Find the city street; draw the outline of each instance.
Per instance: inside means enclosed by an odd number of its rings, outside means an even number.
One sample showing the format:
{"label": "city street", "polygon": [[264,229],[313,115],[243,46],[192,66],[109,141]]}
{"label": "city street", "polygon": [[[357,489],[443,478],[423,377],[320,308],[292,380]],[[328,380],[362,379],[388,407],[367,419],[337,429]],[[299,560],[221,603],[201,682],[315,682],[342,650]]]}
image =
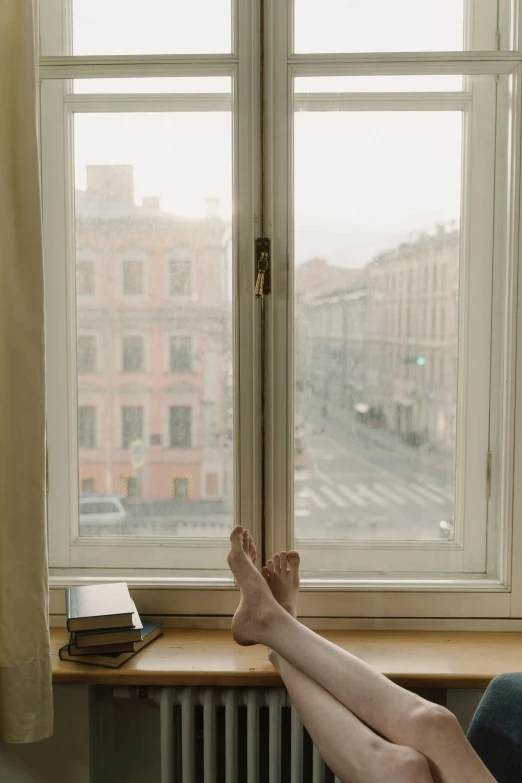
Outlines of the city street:
{"label": "city street", "polygon": [[295,471],[295,540],[312,538],[341,539],[438,539],[440,535],[439,522],[453,518],[453,461],[450,456],[420,451],[404,444],[391,432],[373,430],[359,423],[344,428],[337,423],[327,424],[323,432],[312,432],[302,435],[310,467]]}

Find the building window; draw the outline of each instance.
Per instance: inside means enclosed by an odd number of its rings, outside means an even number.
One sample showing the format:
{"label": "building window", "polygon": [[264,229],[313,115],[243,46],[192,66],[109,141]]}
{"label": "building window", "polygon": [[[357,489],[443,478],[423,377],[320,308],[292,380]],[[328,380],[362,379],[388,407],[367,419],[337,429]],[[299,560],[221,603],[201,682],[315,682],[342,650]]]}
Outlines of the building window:
{"label": "building window", "polygon": [[173,475],[170,480],[170,498],[178,500],[184,500],[192,498],[192,477],[188,475]]}
{"label": "building window", "polygon": [[171,449],[187,448],[191,448],[191,428],[192,410],[190,406],[173,406],[169,408],[169,444]]}
{"label": "building window", "polygon": [[122,263],[122,291],[124,296],[138,296],[144,294],[144,263],[140,260],[124,260]]}
{"label": "building window", "polygon": [[89,475],[81,475],[80,478],[80,494],[87,494],[96,492],[97,488],[97,481],[95,476]]}
{"label": "building window", "polygon": [[78,296],[95,296],[95,265],[93,261],[79,260],[76,265],[76,290]]}
{"label": "building window", "polygon": [[91,405],[86,406],[78,406],[78,444],[79,448],[87,448],[92,449],[96,447],[96,407]]}
{"label": "building window", "polygon": [[214,497],[218,495],[218,474],[214,472],[215,473],[206,473],[206,495],[209,497]]}
{"label": "building window", "polygon": [[172,259],[169,263],[169,295],[173,297],[188,297],[191,293],[191,263],[187,260],[178,260]]}
{"label": "building window", "polygon": [[77,358],[77,365],[78,373],[96,373],[96,337],[91,335],[78,335]]}
{"label": "building window", "polygon": [[144,368],[144,337],[131,336],[122,338],[122,368],[123,372],[143,372]]}
{"label": "building window", "polygon": [[435,262],[433,265],[433,269],[432,273],[433,277],[433,292],[436,292],[437,290],[438,277],[437,276],[437,265]]}
{"label": "building window", "polygon": [[122,476],[122,492],[123,496],[129,499],[137,499],[141,497],[141,484],[138,480],[136,476],[132,475],[128,475],[126,476]]}
{"label": "building window", "polygon": [[440,335],[442,340],[444,340],[446,336],[445,312],[445,308],[441,308],[440,315]]}
{"label": "building window", "polygon": [[128,449],[133,440],[143,439],[143,406],[128,405],[121,408],[122,440],[122,449]]}
{"label": "building window", "polygon": [[169,368],[171,373],[187,373],[192,371],[192,338],[189,336],[176,336],[170,338],[169,349]]}
{"label": "building window", "polygon": [[432,312],[431,334],[432,339],[436,339],[437,332],[436,329],[437,324],[436,309],[434,306],[432,309]]}

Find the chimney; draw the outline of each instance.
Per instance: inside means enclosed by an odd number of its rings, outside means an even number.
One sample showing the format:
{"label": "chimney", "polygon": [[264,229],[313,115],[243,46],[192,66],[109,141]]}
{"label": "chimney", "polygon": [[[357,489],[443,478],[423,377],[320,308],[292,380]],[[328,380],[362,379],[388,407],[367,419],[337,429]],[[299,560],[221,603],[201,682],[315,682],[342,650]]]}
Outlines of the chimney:
{"label": "chimney", "polygon": [[220,215],[220,198],[206,198],[206,217],[213,219],[219,219]]}
{"label": "chimney", "polygon": [[108,200],[134,204],[133,165],[89,165],[86,167],[87,175],[87,192],[100,196]]}
{"label": "chimney", "polygon": [[160,196],[142,196],[142,206],[148,209],[156,211],[160,211]]}

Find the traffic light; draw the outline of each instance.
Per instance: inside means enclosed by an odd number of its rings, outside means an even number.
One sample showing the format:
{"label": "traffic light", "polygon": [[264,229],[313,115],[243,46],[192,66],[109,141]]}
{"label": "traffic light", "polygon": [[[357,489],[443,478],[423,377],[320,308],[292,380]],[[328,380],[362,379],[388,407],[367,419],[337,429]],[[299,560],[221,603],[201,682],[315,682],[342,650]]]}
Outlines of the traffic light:
{"label": "traffic light", "polygon": [[427,362],[427,358],[425,356],[421,355],[419,356],[415,356],[407,358],[404,361],[405,364],[415,364],[420,367],[424,367],[425,366]]}

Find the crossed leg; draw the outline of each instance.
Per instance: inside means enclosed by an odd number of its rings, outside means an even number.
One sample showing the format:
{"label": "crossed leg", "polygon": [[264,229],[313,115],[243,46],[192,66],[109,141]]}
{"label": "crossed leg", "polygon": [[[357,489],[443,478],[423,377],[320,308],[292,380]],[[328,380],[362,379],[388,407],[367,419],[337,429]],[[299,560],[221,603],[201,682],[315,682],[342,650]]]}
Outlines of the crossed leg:
{"label": "crossed leg", "polygon": [[[368,783],[379,780],[424,783],[495,783],[493,779],[467,741],[457,721],[450,712],[399,687],[359,659],[307,629],[277,603],[266,580],[258,573],[249,554],[254,550],[250,534],[239,525],[232,532],[228,561],[241,590],[240,604],[232,622],[232,632],[237,642],[244,645],[262,643],[273,649],[272,660],[279,669],[296,707],[322,755],[339,777],[348,783]],[[329,709],[336,718],[328,721]]]}

